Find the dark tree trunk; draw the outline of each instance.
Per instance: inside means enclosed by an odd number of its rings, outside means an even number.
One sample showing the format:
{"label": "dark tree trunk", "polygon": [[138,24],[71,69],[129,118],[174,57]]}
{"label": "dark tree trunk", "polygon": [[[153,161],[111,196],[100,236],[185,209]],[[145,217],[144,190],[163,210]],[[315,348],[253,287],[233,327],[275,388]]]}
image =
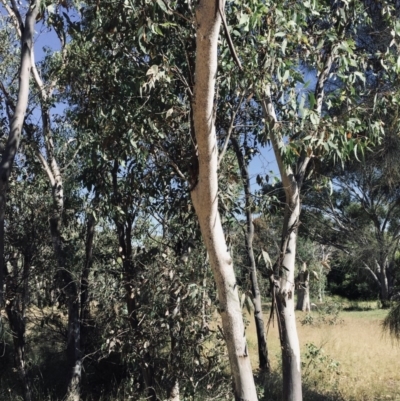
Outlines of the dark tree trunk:
{"label": "dark tree trunk", "polygon": [[[8,318],[13,339],[15,366],[18,372],[21,381],[23,392],[24,401],[32,401],[30,381],[27,374],[25,364],[25,321],[15,306],[14,300],[9,299],[8,294],[7,295],[6,313]],[[7,288],[10,285],[7,282]],[[5,291],[9,292],[9,288]]]}
{"label": "dark tree trunk", "polygon": [[50,229],[53,243],[53,247],[57,262],[58,267],[57,276],[58,285],[63,289],[67,300],[68,310],[68,327],[67,350],[67,358],[70,374],[66,398],[67,401],[80,401],[80,386],[82,370],[82,357],[80,339],[80,310],[78,289],[78,285],[71,272],[67,267],[67,259],[62,238],[60,229],[61,221],[61,211],[55,204],[53,216],[50,221]]}
{"label": "dark tree trunk", "polygon": [[95,229],[96,221],[93,214],[89,213],[87,220],[86,243],[86,256],[85,265],[81,275],[80,292],[81,290],[80,303],[80,314],[81,336],[81,348],[83,354],[85,349],[87,340],[87,328],[89,321],[89,315],[90,311],[89,304],[89,276],[93,261],[93,246]]}
{"label": "dark tree trunk", "polygon": [[71,281],[69,285],[71,289],[68,295],[68,332],[67,353],[67,357],[71,374],[68,386],[67,397],[67,401],[80,401],[80,387],[82,372],[82,357],[80,336],[81,330],[79,315],[79,298],[76,289],[76,284]]}
{"label": "dark tree trunk", "polygon": [[28,286],[29,272],[31,264],[31,259],[30,255],[24,255],[23,278],[19,277],[16,258],[14,261],[14,268],[12,273],[7,276],[6,285],[6,298],[5,307],[13,339],[15,366],[18,372],[22,386],[24,401],[31,401],[32,397],[31,392],[31,383],[26,371],[25,356],[25,343],[26,321],[25,317],[27,303],[26,305]]}
{"label": "dark tree trunk", "polygon": [[[181,346],[180,338],[182,338],[183,333],[179,324],[176,324],[178,315],[180,315],[180,298],[174,294],[176,288],[174,285],[174,280],[175,274],[173,274],[171,281],[169,292],[169,309],[170,323],[169,321],[171,346],[170,353],[170,367],[171,371],[170,378],[170,382],[168,388],[168,401],[179,401],[180,397],[179,378],[176,373],[180,361],[179,354],[179,350]],[[181,258],[182,254],[178,256]]]}
{"label": "dark tree trunk", "polygon": [[261,295],[258,283],[256,262],[255,260],[253,248],[254,228],[251,209],[252,205],[250,179],[248,169],[236,138],[232,137],[231,140],[239,164],[245,196],[246,231],[246,247],[249,265],[249,269],[254,307],[254,315],[258,344],[259,368],[262,370],[270,371],[270,367],[263,316]]}
{"label": "dark tree trunk", "polygon": [[[2,193],[0,192],[0,311],[3,307],[4,303],[4,280],[6,267],[5,264],[5,240],[4,233],[5,235],[4,219],[5,215],[6,197],[5,191]],[[3,189],[0,186],[0,191]]]}
{"label": "dark tree trunk", "polygon": [[309,273],[306,267],[305,262],[303,265],[302,271],[300,271],[296,280],[297,294],[297,301],[296,310],[300,310],[304,312],[309,312],[311,309],[310,305],[309,286]]}
{"label": "dark tree trunk", "polygon": [[[132,238],[132,230],[136,215],[133,213],[126,213],[123,221],[117,216],[114,220],[117,230],[117,234],[119,246],[119,252],[122,259],[124,275],[125,297],[127,305],[128,315],[129,322],[132,330],[136,330],[138,325],[137,312],[137,304],[133,292],[135,275],[133,263]],[[147,390],[148,401],[157,401],[158,399],[155,389],[153,366],[153,361],[150,352],[145,352],[141,366],[142,375],[144,384]],[[113,195],[113,203],[115,207],[121,207],[121,196],[119,191],[117,174],[119,166],[118,161],[115,161],[112,171]]]}

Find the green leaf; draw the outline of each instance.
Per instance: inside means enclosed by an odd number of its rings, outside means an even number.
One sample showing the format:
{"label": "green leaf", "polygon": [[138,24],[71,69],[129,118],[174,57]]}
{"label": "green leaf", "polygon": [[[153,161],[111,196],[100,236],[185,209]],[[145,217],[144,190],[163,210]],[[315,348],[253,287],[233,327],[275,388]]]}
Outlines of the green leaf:
{"label": "green leaf", "polygon": [[265,263],[267,267],[272,269],[272,264],[271,260],[267,251],[262,250],[262,255]]}
{"label": "green leaf", "polygon": [[242,309],[244,307],[244,303],[246,298],[246,293],[243,293],[241,296],[240,305]]}
{"label": "green leaf", "polygon": [[310,92],[309,95],[309,99],[310,109],[313,110],[316,103],[316,101],[315,96],[313,92]]}
{"label": "green leaf", "polygon": [[167,8],[165,4],[162,0],[157,0],[157,3],[161,9],[165,12],[170,14],[171,13]]}
{"label": "green leaf", "polygon": [[288,79],[290,75],[290,70],[286,70],[282,78],[282,82],[285,82],[287,79],[288,81]]}
{"label": "green leaf", "polygon": [[358,71],[356,71],[355,70],[354,75],[358,77],[362,80],[365,85],[366,81],[365,75]]}
{"label": "green leaf", "polygon": [[313,125],[317,126],[319,123],[319,116],[314,112],[310,112],[310,120]]}
{"label": "green leaf", "polygon": [[284,54],[282,55],[285,55],[285,51],[287,46],[287,39],[285,38],[282,42],[281,49],[282,53]]}

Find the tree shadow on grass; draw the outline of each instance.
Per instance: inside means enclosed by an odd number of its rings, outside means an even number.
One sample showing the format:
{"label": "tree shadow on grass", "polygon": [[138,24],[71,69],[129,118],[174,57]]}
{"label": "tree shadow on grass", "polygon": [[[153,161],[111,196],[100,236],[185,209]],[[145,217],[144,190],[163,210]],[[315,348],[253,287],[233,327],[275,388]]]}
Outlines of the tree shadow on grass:
{"label": "tree shadow on grass", "polygon": [[[259,401],[282,401],[282,380],[281,373],[277,371],[273,371],[267,375],[265,372],[259,372],[256,377],[256,383],[259,395]],[[303,381],[303,399],[307,401],[344,401],[338,392],[334,390],[327,390],[322,393],[318,392],[315,388],[315,386]]]}

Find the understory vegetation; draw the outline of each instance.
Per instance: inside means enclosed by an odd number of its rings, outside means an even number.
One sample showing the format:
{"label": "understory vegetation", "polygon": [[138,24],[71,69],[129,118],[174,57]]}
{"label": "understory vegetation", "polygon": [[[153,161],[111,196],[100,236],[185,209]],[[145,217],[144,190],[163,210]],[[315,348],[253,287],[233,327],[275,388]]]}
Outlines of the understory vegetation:
{"label": "understory vegetation", "polygon": [[1,0],[0,13],[0,401],[213,401],[359,401],[400,400],[400,76],[400,0],[84,0]]}

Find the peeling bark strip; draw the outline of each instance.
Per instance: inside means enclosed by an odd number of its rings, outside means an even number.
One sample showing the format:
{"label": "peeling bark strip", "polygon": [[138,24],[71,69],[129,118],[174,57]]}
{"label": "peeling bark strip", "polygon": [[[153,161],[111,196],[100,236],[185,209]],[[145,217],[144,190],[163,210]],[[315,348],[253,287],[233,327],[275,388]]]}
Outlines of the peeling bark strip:
{"label": "peeling bark strip", "polygon": [[247,349],[244,326],[232,260],[227,247],[218,210],[218,152],[213,115],[216,76],[217,72],[217,44],[221,21],[219,7],[223,8],[224,4],[220,4],[215,0],[200,0],[196,12],[196,58],[193,112],[194,127],[198,150],[199,171],[198,182],[191,192],[192,199],[199,221],[201,232],[206,246],[217,287],[224,334],[227,345],[233,381],[235,401],[243,400],[252,401],[258,400],[250,361],[247,353]]}
{"label": "peeling bark strip", "polygon": [[31,55],[33,44],[35,22],[39,9],[39,0],[32,0],[26,16],[24,27],[20,20],[20,29],[22,33],[21,40],[21,57],[19,77],[19,84],[18,97],[14,114],[10,124],[10,130],[6,145],[0,163],[0,307],[3,303],[3,291],[5,266],[4,261],[4,226],[5,210],[8,186],[8,183],[15,157],[19,147],[22,129],[28,102],[29,90],[29,81],[32,64],[32,59]]}

